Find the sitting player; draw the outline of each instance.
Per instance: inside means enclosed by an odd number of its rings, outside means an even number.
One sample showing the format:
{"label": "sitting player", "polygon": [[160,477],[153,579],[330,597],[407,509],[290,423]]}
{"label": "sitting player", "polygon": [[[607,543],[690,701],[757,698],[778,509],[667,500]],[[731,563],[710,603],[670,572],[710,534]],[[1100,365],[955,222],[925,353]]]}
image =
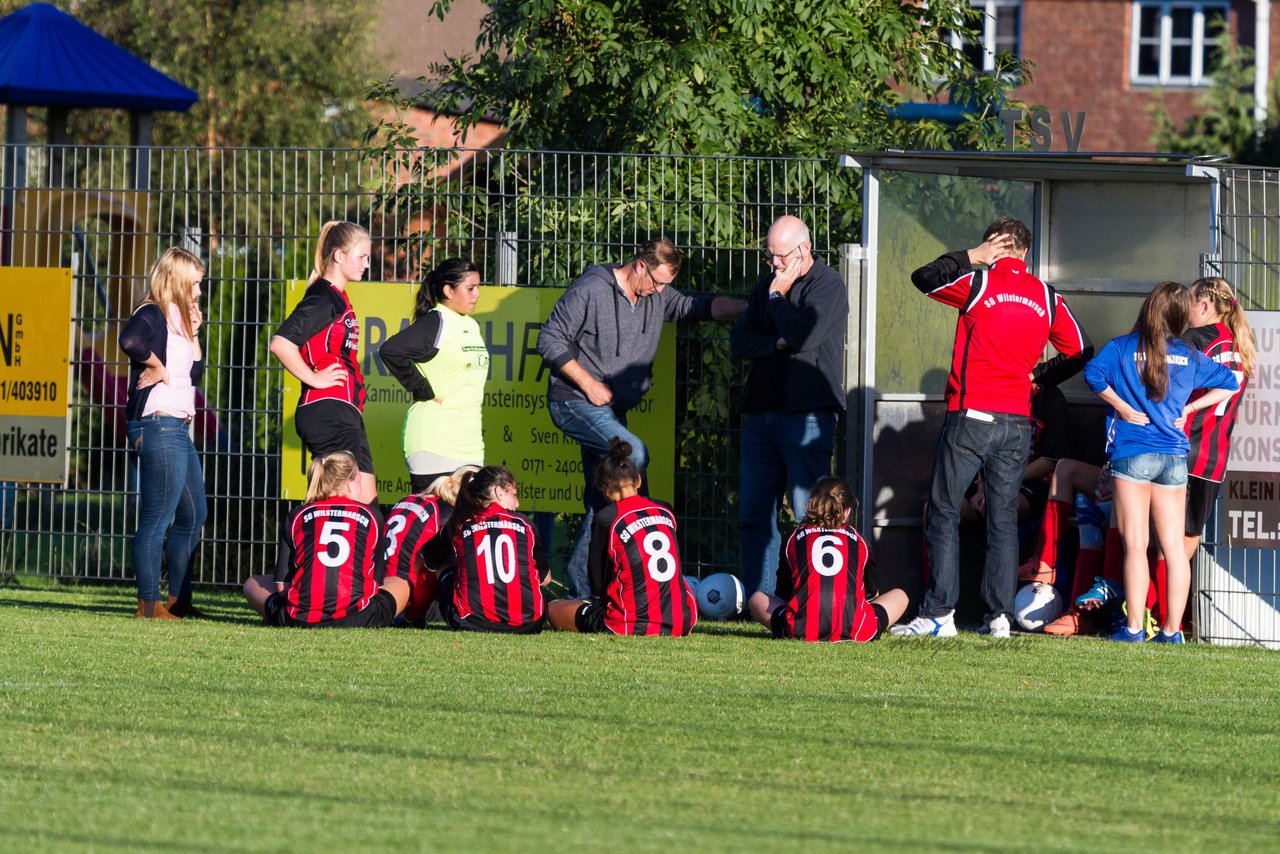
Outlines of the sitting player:
{"label": "sitting player", "polygon": [[535,537],[534,527],[526,518],[513,512],[519,505],[517,484],[511,472],[502,466],[488,466],[462,475],[454,511],[445,531],[455,556],[456,570],[441,573],[438,602],[446,624],[452,629],[517,634],[541,633],[545,623],[545,608],[541,587],[550,581],[550,574]]}
{"label": "sitting player", "polygon": [[683,576],[675,537],[676,521],[670,508],[639,494],[642,477],[631,458],[632,446],[614,437],[609,453],[598,464],[594,475],[596,487],[611,503],[595,514],[587,569],[592,600],[556,600],[548,604],[548,618],[555,628],[567,631],[637,635],[687,636],[697,618],[695,599]]}
{"label": "sitting player", "polygon": [[[426,564],[424,547],[439,534],[451,514],[463,473],[479,471],[479,467],[468,465],[460,468],[452,474],[436,477],[424,491],[407,496],[395,504],[387,515],[383,557],[387,576],[402,578],[410,584],[411,594],[403,615],[406,622],[417,625],[424,622],[438,590],[437,574]],[[452,563],[450,551],[448,563]]]}
{"label": "sitting player", "polygon": [[753,594],[748,602],[754,619],[773,630],[774,636],[812,641],[873,641],[901,617],[909,602],[905,592],[896,588],[867,600],[864,575],[872,566],[864,540],[848,522],[854,502],[850,484],[838,477],[823,477],[814,485],[803,521],[790,536],[782,550],[778,570],[780,593],[788,586],[794,591],[788,601],[760,591]]}
{"label": "sitting player", "polygon": [[306,503],[290,515],[282,530],[276,573],[249,577],[244,586],[245,597],[267,625],[306,628],[329,627],[386,627],[406,607],[410,585],[402,578],[390,577],[380,584],[377,578],[381,572],[380,525],[377,516],[356,498],[360,489],[360,473],[354,456],[343,450],[315,458],[311,463]]}

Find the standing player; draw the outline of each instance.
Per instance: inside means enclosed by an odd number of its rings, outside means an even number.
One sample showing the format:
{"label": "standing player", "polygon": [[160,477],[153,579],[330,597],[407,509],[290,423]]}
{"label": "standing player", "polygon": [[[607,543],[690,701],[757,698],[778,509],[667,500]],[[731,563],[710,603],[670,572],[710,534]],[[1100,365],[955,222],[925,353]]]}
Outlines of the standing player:
{"label": "standing player", "polygon": [[354,498],[360,473],[353,455],[339,451],[312,460],[306,503],[292,513],[283,528],[275,575],[250,576],[243,587],[246,598],[268,625],[304,628],[333,627],[387,627],[404,608],[409,596],[409,584],[402,578],[391,577],[379,584],[381,532],[378,517]]}
{"label": "standing player", "polygon": [[[1199,409],[1187,420],[1185,427],[1189,442],[1184,552],[1189,561],[1194,555],[1224,478],[1237,411],[1248,381],[1255,369],[1256,351],[1252,330],[1231,286],[1224,278],[1208,277],[1193,282],[1189,327],[1182,338],[1218,364],[1226,365],[1240,383],[1240,391],[1215,407]],[[1166,562],[1162,556],[1155,568],[1157,612],[1162,620],[1168,607]],[[1204,392],[1196,391],[1188,401],[1193,404]]]}
{"label": "standing player", "polygon": [[793,589],[789,601],[758,591],[748,600],[752,616],[763,625],[771,628],[775,637],[800,639],[808,642],[829,641],[874,641],[903,614],[909,601],[905,592],[897,588],[866,599],[866,573],[873,569],[864,540],[848,521],[854,504],[851,486],[840,477],[821,478],[813,487],[804,518],[784,545],[777,570],[780,589]]}
{"label": "standing player", "polygon": [[[988,226],[980,246],[944,255],[912,273],[912,283],[925,295],[959,311],[946,394],[947,414],[936,452],[926,516],[925,536],[931,579],[916,619],[893,630],[900,635],[954,636],[954,608],[959,595],[959,510],[965,491],[980,468],[984,475],[988,545],[981,592],[987,606],[986,631],[993,637],[1009,637],[1018,566],[1017,503],[1031,436],[1029,417],[1031,375],[1048,342],[1062,354],[1036,369],[1037,381],[1053,386],[1092,352],[1092,346],[1059,293],[1030,274],[1025,261],[1032,239],[1029,229],[1017,219],[1002,217]],[[985,271],[974,271],[974,264],[987,266]]]}
{"label": "standing player", "polygon": [[270,340],[270,350],[287,370],[303,383],[295,420],[296,430],[306,449],[314,457],[342,450],[354,455],[360,468],[359,487],[354,497],[363,504],[376,502],[377,492],[371,452],[361,415],[366,396],[363,378],[357,359],[360,326],[345,290],[348,282],[360,280],[369,266],[370,240],[367,230],[351,222],[332,221],[324,225],[319,236],[313,272],[304,297]]}
{"label": "standing player", "polygon": [[594,516],[588,567],[592,600],[557,600],[548,604],[548,616],[553,627],[567,631],[637,635],[686,636],[692,629],[697,617],[695,600],[682,572],[676,540],[676,520],[670,508],[640,495],[642,476],[631,457],[631,445],[614,438],[609,452],[597,467],[594,476],[595,486],[611,502]]}
{"label": "standing player", "polygon": [[[1177,337],[1188,323],[1192,294],[1178,282],[1161,282],[1145,299],[1131,333],[1111,341],[1085,368],[1085,381],[1110,407],[1107,426],[1110,463],[1114,487],[1114,511],[1125,549],[1124,576],[1128,624],[1111,637],[1118,642],[1145,642],[1143,619],[1149,585],[1147,554],[1149,527],[1153,527],[1168,561],[1168,608],[1155,642],[1184,643],[1180,625],[1190,586],[1189,562],[1182,549],[1185,524],[1188,440],[1182,428],[1190,415],[1228,400],[1240,387],[1228,367],[1214,362]],[[1191,395],[1195,389],[1210,389],[1192,402]]]}
{"label": "standing player", "polygon": [[419,493],[435,480],[465,465],[483,466],[482,403],[490,358],[479,326],[473,317],[480,293],[480,272],[469,259],[447,259],[425,276],[417,296],[412,325],[389,337],[378,352],[389,372],[414,397],[403,426],[403,448],[413,490]]}
{"label": "standing player", "polygon": [[444,619],[451,629],[518,634],[540,633],[545,624],[545,607],[541,587],[551,579],[531,522],[513,511],[519,506],[517,484],[511,472],[502,466],[487,466],[475,472],[466,472],[461,478],[455,510],[447,529],[457,563],[456,571],[442,574],[439,601]]}

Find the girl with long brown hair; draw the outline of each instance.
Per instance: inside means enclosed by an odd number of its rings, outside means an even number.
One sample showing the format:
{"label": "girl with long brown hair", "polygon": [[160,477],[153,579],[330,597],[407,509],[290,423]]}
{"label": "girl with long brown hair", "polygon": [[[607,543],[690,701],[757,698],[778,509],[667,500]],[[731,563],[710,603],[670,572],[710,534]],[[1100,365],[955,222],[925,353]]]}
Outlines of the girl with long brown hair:
{"label": "girl with long brown hair", "polygon": [[[1112,407],[1107,420],[1108,449],[1114,488],[1114,511],[1125,549],[1124,574],[1128,625],[1111,636],[1114,641],[1145,642],[1143,623],[1149,583],[1147,556],[1149,526],[1154,525],[1157,539],[1166,556],[1170,605],[1155,642],[1183,643],[1180,625],[1190,583],[1190,567],[1183,550],[1188,441],[1182,428],[1188,416],[1229,399],[1240,387],[1229,368],[1214,362],[1179,338],[1189,321],[1192,303],[1191,291],[1177,282],[1161,282],[1145,299],[1131,333],[1110,341],[1086,367],[1083,375],[1090,388]],[[1194,390],[1209,390],[1189,403]]]}

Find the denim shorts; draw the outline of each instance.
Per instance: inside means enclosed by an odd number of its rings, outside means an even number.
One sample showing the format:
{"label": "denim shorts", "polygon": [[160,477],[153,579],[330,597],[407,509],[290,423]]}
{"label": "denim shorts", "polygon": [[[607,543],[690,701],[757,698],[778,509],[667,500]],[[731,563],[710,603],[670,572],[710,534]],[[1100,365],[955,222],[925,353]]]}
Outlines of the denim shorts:
{"label": "denim shorts", "polygon": [[1144,453],[1111,461],[1111,471],[1114,478],[1137,483],[1150,483],[1155,486],[1177,488],[1185,486],[1188,478],[1185,454]]}

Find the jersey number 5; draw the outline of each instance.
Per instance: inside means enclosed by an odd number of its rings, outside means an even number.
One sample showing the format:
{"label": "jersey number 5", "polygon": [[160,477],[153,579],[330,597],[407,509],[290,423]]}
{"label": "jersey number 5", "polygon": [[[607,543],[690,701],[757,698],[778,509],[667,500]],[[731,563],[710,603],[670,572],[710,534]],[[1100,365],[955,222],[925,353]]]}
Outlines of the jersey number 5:
{"label": "jersey number 5", "polygon": [[[346,522],[326,521],[323,526],[319,538],[319,544],[323,549],[317,554],[317,558],[324,566],[332,568],[341,566],[347,562],[351,555],[351,547],[344,535],[350,530],[350,524]],[[330,546],[336,546],[336,552],[331,550]]]}

